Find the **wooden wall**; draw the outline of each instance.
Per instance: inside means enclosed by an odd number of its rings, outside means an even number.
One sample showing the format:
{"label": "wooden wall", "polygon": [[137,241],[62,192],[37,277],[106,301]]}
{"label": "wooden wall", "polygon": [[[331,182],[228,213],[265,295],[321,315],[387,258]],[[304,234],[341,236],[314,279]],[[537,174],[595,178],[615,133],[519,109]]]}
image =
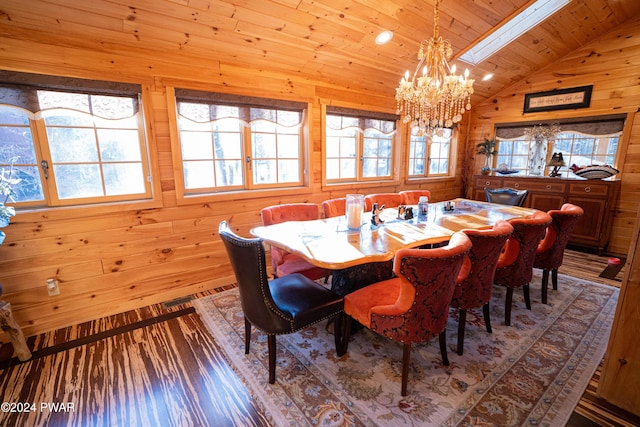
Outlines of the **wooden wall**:
{"label": "wooden wall", "polygon": [[[10,70],[85,78],[142,83],[152,149],[153,173],[160,181],[157,189],[160,194],[156,206],[143,209],[127,205],[119,212],[92,210],[89,216],[61,209],[19,213],[5,231],[8,237],[0,249],[0,281],[4,286],[3,298],[12,304],[16,320],[23,326],[26,336],[145,305],[165,301],[231,282],[233,278],[223,247],[215,234],[220,220],[228,220],[239,234],[248,236],[250,228],[260,224],[259,209],[265,206],[288,202],[320,202],[324,199],[341,196],[356,189],[344,187],[334,190],[322,187],[322,162],[321,103],[394,113],[394,99],[366,92],[357,92],[266,70],[244,69],[208,58],[180,55],[160,58],[142,54],[132,49],[101,51],[91,48],[97,44],[26,31],[19,38],[0,33],[0,67]],[[310,157],[312,164],[309,191],[291,195],[263,194],[252,199],[198,202],[185,206],[177,205],[166,90],[172,86],[305,101],[311,104]],[[532,120],[579,115],[608,114],[614,112],[635,112],[639,103],[638,64],[640,57],[640,26],[637,20],[615,30],[604,38],[577,51],[555,65],[472,110],[461,126],[461,140],[469,143],[459,145],[456,179],[436,179],[424,187],[431,190],[436,201],[462,196],[465,184],[474,171],[467,159],[475,157],[475,144],[491,134],[495,122]],[[623,196],[618,209],[611,249],[625,253],[638,209],[640,185],[640,120],[631,127],[628,152],[623,165]],[[522,115],[523,93],[594,83],[594,94],[591,108],[554,114]],[[49,298],[44,284],[48,276],[60,280],[61,295]],[[373,186],[356,188],[359,193],[402,190],[410,185]]]}
{"label": "wooden wall", "polygon": [[[640,114],[636,114],[640,104],[640,16],[620,26],[599,39],[578,49],[554,64],[513,85],[472,110],[469,144],[470,148],[492,135],[495,123],[521,122],[626,113],[628,117],[621,142],[622,151],[618,165],[621,172],[617,177],[622,180],[620,199],[615,209],[616,215],[613,226],[612,235],[608,251],[625,255],[629,248],[640,206]],[[523,114],[524,95],[528,93],[575,87],[593,84],[593,92],[589,108],[541,113]],[[479,171],[484,159],[479,155],[475,162],[475,171]]]}
{"label": "wooden wall", "polygon": [[[248,237],[250,228],[261,224],[260,209],[270,205],[289,202],[316,202],[353,192],[365,193],[401,190],[420,187],[401,184],[385,186],[323,188],[321,170],[322,162],[321,103],[395,113],[395,101],[391,98],[347,90],[285,75],[236,67],[206,58],[188,57],[150,58],[125,51],[107,54],[76,46],[70,47],[68,41],[34,35],[31,41],[0,36],[0,67],[9,70],[84,78],[141,83],[152,150],[153,174],[159,182],[155,189],[160,193],[156,206],[140,208],[126,205],[118,212],[97,208],[86,214],[78,210],[54,209],[18,213],[6,229],[7,239],[0,247],[0,281],[4,287],[3,299],[11,302],[15,317],[27,336],[153,303],[163,302],[232,282],[234,278],[221,242],[216,234],[219,222],[226,219],[239,234]],[[172,87],[179,87],[303,101],[310,103],[310,189],[293,194],[261,193],[249,199],[217,201],[213,198],[188,205],[178,205],[175,188],[167,92]],[[435,199],[442,200],[459,197],[462,186],[462,165],[458,165],[455,179],[436,179],[428,184]],[[44,283],[51,276],[60,281],[60,296],[49,297]]]}

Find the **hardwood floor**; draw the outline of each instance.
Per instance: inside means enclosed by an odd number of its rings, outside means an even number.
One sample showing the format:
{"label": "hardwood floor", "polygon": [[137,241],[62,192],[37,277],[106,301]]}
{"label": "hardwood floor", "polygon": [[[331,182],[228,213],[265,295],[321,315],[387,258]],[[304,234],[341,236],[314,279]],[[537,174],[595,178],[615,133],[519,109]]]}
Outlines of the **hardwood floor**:
{"label": "hardwood floor", "polygon": [[[102,426],[153,426],[160,425],[183,426],[232,425],[267,426],[268,421],[226,361],[188,301],[174,306],[156,305],[28,338],[28,345],[33,351],[33,359],[22,364],[15,358],[10,344],[0,345],[0,384],[3,402],[15,403],[13,408],[22,412],[0,412],[0,426]],[[595,374],[568,424],[572,427],[601,426],[640,426],[640,418],[612,406],[595,397],[600,371]],[[607,264],[607,258],[568,250],[560,273],[619,287],[622,271],[613,279],[598,277]],[[209,292],[214,293],[227,288],[221,288]]]}

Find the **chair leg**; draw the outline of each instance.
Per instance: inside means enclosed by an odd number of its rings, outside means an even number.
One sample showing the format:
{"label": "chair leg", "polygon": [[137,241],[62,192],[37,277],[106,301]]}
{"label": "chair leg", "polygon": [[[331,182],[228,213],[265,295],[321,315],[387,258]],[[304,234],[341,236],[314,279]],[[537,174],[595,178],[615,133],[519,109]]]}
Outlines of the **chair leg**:
{"label": "chair leg", "polygon": [[245,316],[244,323],[245,321],[245,354],[248,354],[250,350],[250,346],[251,332],[252,325],[251,324]]}
{"label": "chair leg", "polygon": [[410,365],[411,343],[405,343],[403,346],[403,363],[401,383],[401,395],[406,397],[407,393],[408,371],[409,371]]}
{"label": "chair leg", "polygon": [[344,313],[337,315],[342,317],[342,330],[341,337],[340,350],[341,351],[337,352],[339,357],[343,355],[347,352],[351,331],[352,318],[348,314]]}
{"label": "chair leg", "polygon": [[483,312],[486,329],[488,333],[492,333],[491,323],[490,318],[490,303],[486,303],[483,307]]}
{"label": "chair leg", "polygon": [[543,304],[547,304],[548,286],[549,270],[545,269],[544,269],[542,273],[542,277],[541,296],[541,300]]}
{"label": "chair leg", "polygon": [[505,324],[506,326],[510,326],[511,313],[513,294],[513,288],[511,287],[507,287],[507,289],[505,301]]}
{"label": "chair leg", "polygon": [[333,317],[334,323],[334,340],[336,351],[337,356],[340,357],[346,352],[346,347],[343,341],[344,331],[343,324],[345,314],[342,312],[337,314]]}
{"label": "chair leg", "polygon": [[466,310],[459,309],[459,319],[458,328],[457,351],[457,355],[463,355],[464,335],[466,319]]}
{"label": "chair leg", "polygon": [[527,284],[523,286],[523,291],[525,303],[527,309],[531,310],[530,293],[530,288],[529,284]]}
{"label": "chair leg", "polygon": [[269,367],[269,383],[274,385],[275,381],[276,359],[276,336],[273,334],[268,334],[268,355],[269,363],[268,361]]}
{"label": "chair leg", "polygon": [[552,286],[554,290],[556,290],[558,289],[557,284],[558,286],[557,280],[558,282],[558,270],[557,268],[552,270]]}
{"label": "chair leg", "polygon": [[448,366],[449,366],[449,362],[447,353],[446,342],[446,329],[439,334],[439,339],[441,354],[443,362],[443,365]]}

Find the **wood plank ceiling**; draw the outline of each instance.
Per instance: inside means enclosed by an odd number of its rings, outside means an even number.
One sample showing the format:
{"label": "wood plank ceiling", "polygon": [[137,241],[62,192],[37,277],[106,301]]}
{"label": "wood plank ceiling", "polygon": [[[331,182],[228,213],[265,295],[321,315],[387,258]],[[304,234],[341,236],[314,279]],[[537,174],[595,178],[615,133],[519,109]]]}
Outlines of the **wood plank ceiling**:
{"label": "wood plank ceiling", "polygon": [[[419,43],[433,34],[433,0],[91,0],[3,0],[0,4],[0,35],[41,42],[53,36],[55,43],[106,53],[130,52],[143,61],[162,61],[211,65],[212,70],[222,70],[226,66],[252,67],[262,71],[276,71],[300,78],[320,81],[337,86],[369,91],[392,98],[399,79],[406,69],[414,70]],[[458,63],[459,69],[469,67],[475,86],[474,105],[573,51],[640,12],[640,0],[574,0],[556,14],[477,66]],[[456,57],[494,27],[530,4],[532,0],[442,0],[439,20],[440,34],[451,42]],[[394,36],[390,43],[378,47],[373,40],[381,30],[393,30]],[[485,82],[480,79],[487,73],[494,73],[494,78]]]}

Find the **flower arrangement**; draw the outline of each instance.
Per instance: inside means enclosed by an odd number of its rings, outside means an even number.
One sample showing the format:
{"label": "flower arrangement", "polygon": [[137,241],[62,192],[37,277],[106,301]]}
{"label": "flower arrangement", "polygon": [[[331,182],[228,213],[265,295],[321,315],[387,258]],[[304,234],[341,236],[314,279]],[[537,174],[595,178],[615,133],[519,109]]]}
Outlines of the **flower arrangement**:
{"label": "flower arrangement", "polygon": [[[10,167],[8,172],[4,169],[0,170],[0,228],[8,226],[10,222],[11,217],[15,216],[15,208],[11,206],[6,206],[6,202],[15,202],[14,196],[15,194],[13,187],[18,184],[21,180],[13,177],[14,171],[14,162],[18,159],[13,157],[10,161]],[[2,244],[6,236],[4,232],[0,230],[0,244]]]}
{"label": "flower arrangement", "polygon": [[477,149],[477,154],[485,155],[485,164],[481,169],[481,173],[486,175],[491,173],[491,157],[499,152],[496,149],[496,142],[495,138],[493,139],[486,139],[482,142],[476,145]]}

